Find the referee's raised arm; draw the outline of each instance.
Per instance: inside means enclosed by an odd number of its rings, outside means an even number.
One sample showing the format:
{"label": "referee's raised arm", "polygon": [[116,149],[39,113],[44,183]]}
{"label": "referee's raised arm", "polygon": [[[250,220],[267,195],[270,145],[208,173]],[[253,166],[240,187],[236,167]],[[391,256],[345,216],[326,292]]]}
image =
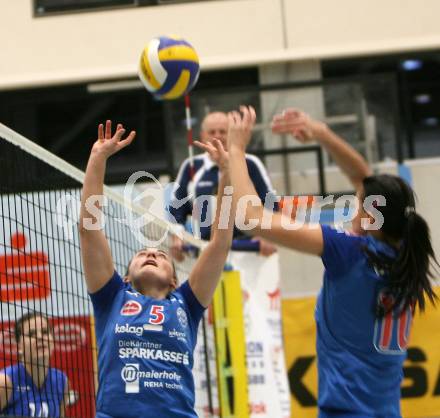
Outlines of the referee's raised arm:
{"label": "referee's raised arm", "polygon": [[101,213],[100,208],[103,201],[103,186],[107,159],[112,155],[131,143],[135,136],[134,130],[124,139],[122,139],[125,132],[121,124],[117,126],[116,132],[112,135],[111,121],[107,120],[105,126],[101,123],[98,128],[98,138],[92,148],[86,170],[81,199],[81,203],[79,229],[82,260],[88,291],[93,293],[101,289],[112,276],[114,271],[114,267],[110,248],[101,225]]}

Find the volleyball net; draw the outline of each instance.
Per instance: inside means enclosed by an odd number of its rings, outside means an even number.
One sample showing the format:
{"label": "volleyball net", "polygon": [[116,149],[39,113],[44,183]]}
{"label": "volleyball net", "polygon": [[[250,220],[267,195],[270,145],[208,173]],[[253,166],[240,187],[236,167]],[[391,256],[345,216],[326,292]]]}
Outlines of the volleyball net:
{"label": "volleyball net", "polygon": [[[80,195],[84,173],[0,123],[0,171],[2,178],[0,185],[0,300],[1,312],[0,335],[0,369],[25,361],[36,364],[44,360],[41,351],[47,348],[39,346],[34,337],[45,334],[45,325],[41,318],[31,317],[17,340],[15,334],[17,320],[28,314],[41,313],[48,321],[53,334],[50,345],[49,366],[63,371],[67,376],[69,384],[66,394],[66,417],[94,417],[97,376],[96,349],[93,321],[93,311],[87,293],[81,264],[78,227]],[[111,188],[105,187],[106,202],[103,208],[105,223],[105,232],[111,248],[116,269],[123,276],[130,259],[141,247],[154,246],[167,250],[171,242],[172,225],[150,211],[132,196],[118,194]],[[186,279],[203,243],[184,233],[183,238],[186,246],[194,250],[187,254],[184,262],[177,264],[176,269],[179,280]],[[212,397],[207,383],[198,391],[198,402],[209,404],[212,400],[201,400],[200,397]],[[216,371],[211,369],[211,380]]]}

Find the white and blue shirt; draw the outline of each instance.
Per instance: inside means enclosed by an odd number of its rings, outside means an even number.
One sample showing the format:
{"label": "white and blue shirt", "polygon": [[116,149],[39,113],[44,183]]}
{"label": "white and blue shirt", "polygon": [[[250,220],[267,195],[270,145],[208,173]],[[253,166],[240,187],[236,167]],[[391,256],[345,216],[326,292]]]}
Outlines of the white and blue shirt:
{"label": "white and blue shirt", "polygon": [[[179,170],[171,195],[168,211],[172,216],[172,220],[184,226],[188,217],[193,213],[193,202],[198,199],[197,213],[202,223],[210,224],[209,220],[211,213],[208,207],[208,199],[200,199],[202,197],[216,196],[218,191],[219,175],[218,166],[212,161],[207,153],[194,156],[194,176],[191,180],[190,160],[186,159],[182,164]],[[275,195],[268,175],[264,166],[259,158],[253,155],[246,154],[246,161],[250,178],[254,185],[258,195],[264,205],[266,202],[269,210],[278,210],[278,205],[275,200]],[[200,235],[202,239],[210,240],[210,226],[202,226],[200,228]],[[241,238],[245,235],[236,228],[234,228],[234,238]]]}
{"label": "white and blue shirt", "polygon": [[61,413],[60,407],[63,400],[67,382],[67,377],[62,371],[55,368],[49,368],[45,380],[41,386],[37,387],[34,383],[31,376],[27,372],[25,367],[21,362],[1,370],[0,373],[8,376],[13,386],[13,390],[7,407],[0,412],[1,416],[13,416],[53,418],[60,417]]}
{"label": "white and blue shirt", "polygon": [[193,362],[193,353],[196,343],[198,325],[205,308],[198,302],[187,281],[165,299],[158,300],[143,295],[136,291],[115,272],[113,276],[105,286],[97,292],[90,295],[94,307],[96,334],[98,345],[99,386],[97,400],[97,418],[140,418],[144,417],[165,418],[197,418],[194,410],[195,394],[192,372]]}
{"label": "white and blue shirt", "polygon": [[369,236],[356,236],[322,225],[324,245],[322,257],[325,268],[324,281],[317,303],[315,315],[317,326],[317,344],[319,387],[318,405],[320,409],[319,418],[400,418],[400,386],[403,375],[403,363],[406,357],[406,348],[412,320],[412,311],[410,307],[397,316],[392,312],[383,317],[376,316],[378,304],[384,307],[389,301],[386,291],[387,277],[381,275],[371,266],[365,253],[365,248],[392,258],[396,255],[393,249],[384,243]]}

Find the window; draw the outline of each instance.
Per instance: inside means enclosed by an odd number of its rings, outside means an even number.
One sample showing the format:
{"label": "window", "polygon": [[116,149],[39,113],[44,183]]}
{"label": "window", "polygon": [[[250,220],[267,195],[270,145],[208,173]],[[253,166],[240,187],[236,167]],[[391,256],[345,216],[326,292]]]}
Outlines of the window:
{"label": "window", "polygon": [[78,12],[85,11],[93,11],[109,9],[148,6],[155,6],[167,4],[181,3],[199,1],[211,1],[209,0],[34,0],[34,12],[35,16],[45,16],[53,14]]}

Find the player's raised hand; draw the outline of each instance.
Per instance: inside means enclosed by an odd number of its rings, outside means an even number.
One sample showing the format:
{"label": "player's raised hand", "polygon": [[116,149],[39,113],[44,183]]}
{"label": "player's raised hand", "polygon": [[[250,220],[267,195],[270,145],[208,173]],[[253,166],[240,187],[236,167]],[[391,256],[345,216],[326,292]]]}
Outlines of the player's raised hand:
{"label": "player's raised hand", "polygon": [[212,160],[218,165],[220,171],[227,172],[228,168],[229,157],[227,152],[224,148],[220,140],[213,138],[210,142],[204,143],[198,141],[194,141],[194,144],[201,149],[207,152]]}
{"label": "player's raised hand", "polygon": [[318,139],[321,135],[321,131],[325,128],[325,124],[312,118],[306,113],[300,110],[292,108],[287,108],[280,114],[275,115],[273,118],[271,127],[273,133],[282,134],[290,134],[303,143]]}
{"label": "player's raised hand", "polygon": [[101,155],[106,158],[107,158],[116,153],[127,146],[132,142],[135,137],[136,133],[135,131],[131,131],[129,135],[124,139],[123,138],[125,131],[122,124],[118,124],[115,132],[112,136],[112,122],[109,120],[107,120],[105,126],[101,123],[98,127],[98,138],[94,144],[92,150],[92,154],[97,154]]}
{"label": "player's raised hand", "polygon": [[240,106],[240,112],[234,111],[228,113],[228,120],[229,124],[228,133],[228,149],[231,150],[234,146],[244,152],[251,139],[252,132],[256,119],[256,114],[254,108],[251,106]]}

